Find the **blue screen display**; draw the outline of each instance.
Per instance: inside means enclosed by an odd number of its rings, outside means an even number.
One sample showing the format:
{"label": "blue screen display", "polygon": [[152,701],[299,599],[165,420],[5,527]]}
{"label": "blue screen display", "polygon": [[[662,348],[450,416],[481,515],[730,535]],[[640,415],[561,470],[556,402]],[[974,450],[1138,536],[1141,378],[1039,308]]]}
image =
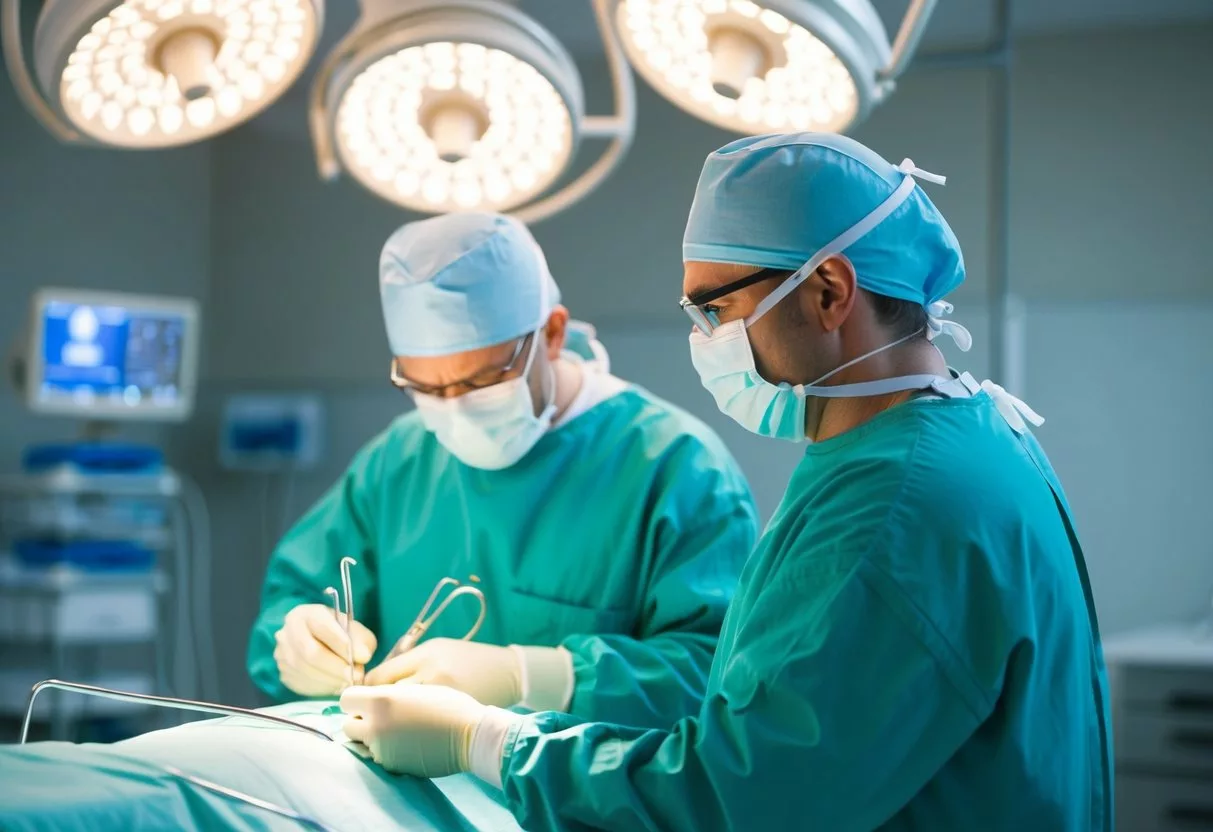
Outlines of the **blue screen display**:
{"label": "blue screen display", "polygon": [[147,313],[129,310],[122,307],[51,301],[44,306],[42,351],[43,375],[39,381],[41,398],[45,400],[69,399],[84,407],[97,401],[128,406],[168,406],[178,403],[182,355],[186,323],[183,317],[164,313]]}

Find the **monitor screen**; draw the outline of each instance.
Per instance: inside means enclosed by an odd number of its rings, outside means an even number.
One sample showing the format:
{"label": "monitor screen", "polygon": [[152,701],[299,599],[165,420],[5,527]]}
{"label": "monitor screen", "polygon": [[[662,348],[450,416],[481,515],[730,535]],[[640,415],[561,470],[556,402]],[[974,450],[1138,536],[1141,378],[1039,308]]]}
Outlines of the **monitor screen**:
{"label": "monitor screen", "polygon": [[156,304],[145,298],[141,304],[121,303],[117,296],[102,301],[64,296],[47,296],[34,306],[41,343],[33,345],[36,354],[31,364],[31,403],[38,409],[101,417],[108,415],[144,418],[171,417],[190,407],[193,372],[186,366],[193,353],[191,342],[194,315],[192,308],[175,303]]}

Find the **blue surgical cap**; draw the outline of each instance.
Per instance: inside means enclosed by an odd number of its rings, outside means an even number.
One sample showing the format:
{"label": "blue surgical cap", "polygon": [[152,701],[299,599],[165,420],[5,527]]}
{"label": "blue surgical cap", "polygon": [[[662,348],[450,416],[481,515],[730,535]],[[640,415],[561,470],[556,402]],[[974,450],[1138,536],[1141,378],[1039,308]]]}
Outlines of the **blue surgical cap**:
{"label": "blue surgical cap", "polygon": [[561,297],[540,248],[526,227],[514,218],[488,213],[460,213],[444,215],[404,225],[387,240],[380,257],[380,294],[388,337],[393,355],[416,357],[443,356],[499,344],[539,330]]}
{"label": "blue surgical cap", "polygon": [[[793,270],[802,266],[821,248],[872,212],[899,186],[907,174],[858,142],[836,134],[800,133],[745,138],[726,145],[707,158],[698,183],[683,241],[683,261],[706,261]],[[953,231],[920,186],[889,217],[842,252],[854,265],[859,286],[873,293],[927,305],[938,301],[962,283],[965,275],[962,252]]]}

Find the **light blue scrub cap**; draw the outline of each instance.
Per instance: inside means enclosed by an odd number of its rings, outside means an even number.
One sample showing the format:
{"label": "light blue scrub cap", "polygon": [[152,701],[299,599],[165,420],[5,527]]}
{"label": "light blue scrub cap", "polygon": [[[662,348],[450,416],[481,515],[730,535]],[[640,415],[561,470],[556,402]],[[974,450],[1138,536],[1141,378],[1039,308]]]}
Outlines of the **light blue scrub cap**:
{"label": "light blue scrub cap", "polygon": [[524,224],[513,218],[491,213],[459,213],[439,216],[405,225],[388,238],[380,257],[380,294],[388,337],[393,355],[413,357],[443,356],[486,347],[516,339],[542,327],[561,297],[540,248]]}
{"label": "light blue scrub cap", "polygon": [[[707,158],[698,183],[683,241],[683,260],[742,264],[765,268],[796,270],[820,249],[876,209],[908,175],[860,143],[836,134],[800,133],[743,138],[725,146]],[[841,251],[853,262],[859,285],[870,292],[930,306],[960,285],[965,276],[962,252],[953,231],[920,186],[877,227]]]}

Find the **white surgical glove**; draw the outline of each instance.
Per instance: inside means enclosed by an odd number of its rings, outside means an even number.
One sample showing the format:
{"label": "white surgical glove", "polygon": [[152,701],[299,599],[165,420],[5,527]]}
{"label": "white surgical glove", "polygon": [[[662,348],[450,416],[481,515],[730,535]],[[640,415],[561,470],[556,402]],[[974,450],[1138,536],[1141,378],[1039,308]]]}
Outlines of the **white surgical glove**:
{"label": "white surgical glove", "polygon": [[439,685],[388,685],[375,687],[350,687],[341,695],[341,707],[349,717],[343,725],[345,736],[368,747],[374,760],[390,772],[430,778],[441,777],[470,770],[472,740],[476,729],[488,708],[462,692]]}
{"label": "white surgical glove", "polygon": [[[274,656],[283,685],[301,696],[314,697],[335,695],[350,684],[350,670],[348,656],[348,644],[344,630],[331,608],[322,604],[304,604],[294,607],[285,617],[283,625],[275,634],[276,646]],[[371,631],[355,620],[350,628],[355,664],[354,681],[359,681],[376,648],[377,640]]]}
{"label": "white surgical glove", "polygon": [[433,638],[377,666],[366,675],[365,685],[383,685],[397,683],[415,683],[447,686],[468,694],[482,704],[505,708],[520,704],[535,710],[566,710],[572,693],[573,676],[571,655],[562,648],[509,646],[503,647],[446,638]]}

